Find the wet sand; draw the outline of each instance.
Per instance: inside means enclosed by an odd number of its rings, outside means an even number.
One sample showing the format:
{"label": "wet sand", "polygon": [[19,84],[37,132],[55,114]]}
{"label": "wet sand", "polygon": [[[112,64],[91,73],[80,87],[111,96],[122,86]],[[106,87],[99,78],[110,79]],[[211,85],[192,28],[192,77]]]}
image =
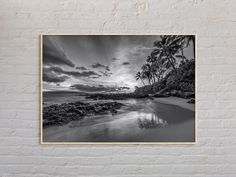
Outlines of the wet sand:
{"label": "wet sand", "polygon": [[[74,121],[62,126],[53,126],[43,129],[43,138],[44,142],[195,142],[195,131],[194,110],[188,105],[187,100],[181,100],[173,98],[158,98],[153,100],[147,99],[134,99],[119,101],[125,104],[115,115],[110,114],[104,115],[99,115],[87,117],[80,121]],[[194,109],[194,104],[190,104]],[[172,104],[166,104],[170,102]]]}
{"label": "wet sand", "polygon": [[176,97],[169,97],[167,98],[155,98],[154,100],[160,103],[163,103],[167,104],[176,105],[185,109],[187,109],[193,111],[195,110],[195,104],[190,104],[186,102],[189,100],[185,99]]}

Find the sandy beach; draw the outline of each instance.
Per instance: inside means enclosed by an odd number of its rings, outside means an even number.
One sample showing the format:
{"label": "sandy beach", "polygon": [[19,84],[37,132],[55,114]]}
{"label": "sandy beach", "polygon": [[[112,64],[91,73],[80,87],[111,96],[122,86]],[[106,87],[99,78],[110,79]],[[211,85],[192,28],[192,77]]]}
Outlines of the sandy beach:
{"label": "sandy beach", "polygon": [[195,104],[191,104],[187,103],[188,99],[185,99],[177,97],[164,97],[162,98],[155,98],[154,100],[160,103],[175,105],[183,108],[186,109],[193,111],[195,111]]}

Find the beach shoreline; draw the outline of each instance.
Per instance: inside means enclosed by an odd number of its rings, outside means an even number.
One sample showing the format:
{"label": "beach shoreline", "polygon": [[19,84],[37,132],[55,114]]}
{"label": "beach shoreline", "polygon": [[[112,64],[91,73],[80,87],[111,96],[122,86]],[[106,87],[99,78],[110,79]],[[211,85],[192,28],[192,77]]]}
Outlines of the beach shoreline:
{"label": "beach shoreline", "polygon": [[[43,134],[43,140],[46,142],[97,142],[109,140],[111,142],[130,142],[135,141],[140,142],[144,141],[151,142],[179,141],[194,142],[194,104],[187,103],[188,99],[184,99],[176,97],[165,97],[167,98],[140,99],[136,99],[136,102],[126,105],[126,103],[122,101],[123,106],[119,109],[117,114],[108,114],[88,116],[80,120],[71,121],[66,124],[60,125],[56,125],[44,127]],[[140,129],[140,122],[146,123],[148,121],[153,120],[158,121],[159,128],[141,127]]]}
{"label": "beach shoreline", "polygon": [[170,96],[172,97],[166,97],[154,98],[153,100],[160,103],[173,105],[178,106],[180,107],[188,110],[195,111],[195,104],[188,103],[186,102],[190,99],[186,99],[177,97]]}

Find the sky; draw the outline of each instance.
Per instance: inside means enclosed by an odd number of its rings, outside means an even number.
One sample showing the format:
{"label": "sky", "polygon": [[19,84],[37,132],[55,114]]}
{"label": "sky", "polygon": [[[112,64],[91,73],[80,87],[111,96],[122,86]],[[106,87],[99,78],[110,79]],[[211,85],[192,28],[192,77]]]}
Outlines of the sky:
{"label": "sky", "polygon": [[[125,36],[127,35],[119,36],[118,35],[112,36],[90,35],[86,36],[72,35],[48,35],[43,37],[43,91],[70,91],[93,92],[133,92],[136,86],[142,86],[141,82],[136,80],[135,76],[145,62],[148,56],[154,48],[153,43],[161,37],[157,36],[148,35],[132,36]],[[193,58],[193,52],[191,47],[185,49],[184,53],[187,58]]]}

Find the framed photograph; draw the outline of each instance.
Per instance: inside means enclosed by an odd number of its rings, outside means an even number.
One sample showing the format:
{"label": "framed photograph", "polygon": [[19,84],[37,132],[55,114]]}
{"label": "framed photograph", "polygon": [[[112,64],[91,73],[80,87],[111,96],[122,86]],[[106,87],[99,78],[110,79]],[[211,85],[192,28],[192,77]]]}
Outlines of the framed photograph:
{"label": "framed photograph", "polygon": [[196,89],[196,36],[191,34],[185,35],[166,34],[132,35],[74,35],[46,34],[41,36],[40,75],[40,142],[43,144],[81,144],[104,143],[115,144],[119,143],[134,144],[194,144],[196,140],[195,91]]}

